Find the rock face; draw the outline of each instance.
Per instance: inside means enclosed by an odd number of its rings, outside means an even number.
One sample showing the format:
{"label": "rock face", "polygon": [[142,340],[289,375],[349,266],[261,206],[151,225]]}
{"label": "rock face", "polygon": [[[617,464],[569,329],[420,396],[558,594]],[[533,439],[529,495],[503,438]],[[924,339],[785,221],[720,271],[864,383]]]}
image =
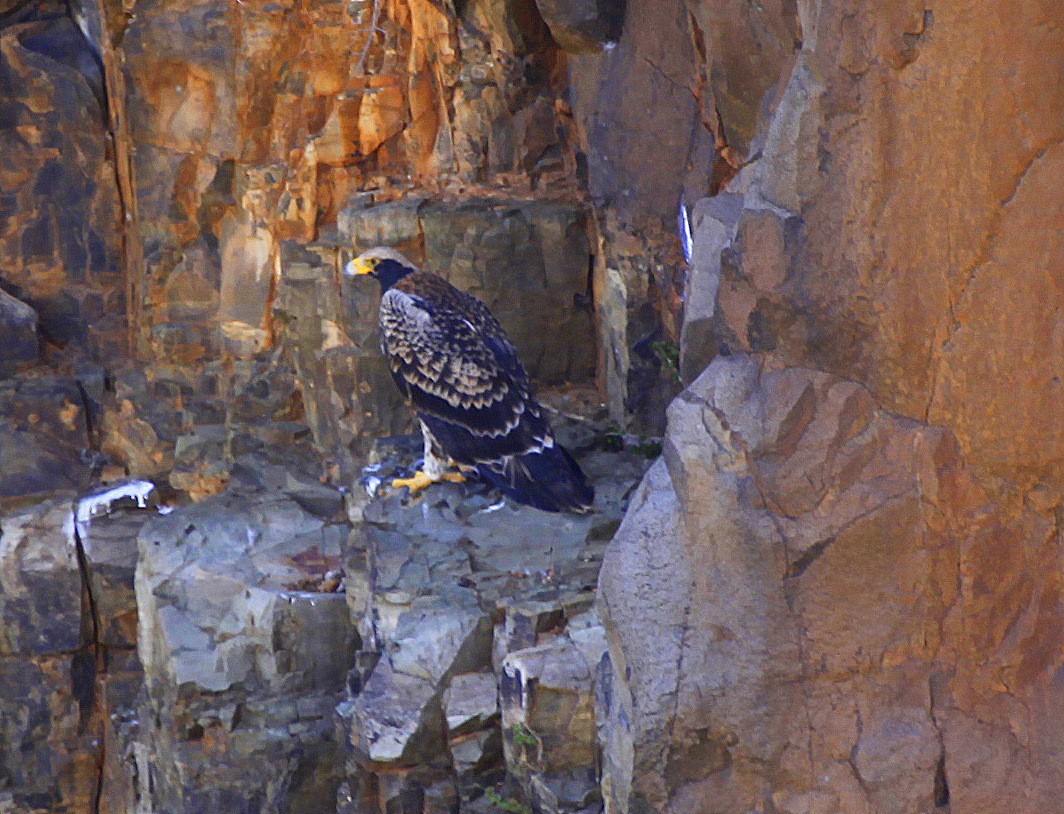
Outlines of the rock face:
{"label": "rock face", "polygon": [[[340,792],[338,811],[396,810],[401,812],[487,810],[506,801],[548,812],[591,812],[599,807],[593,675],[606,648],[602,626],[589,608],[605,541],[619,521],[627,494],[645,469],[646,458],[630,452],[594,452],[574,446],[597,490],[598,515],[573,518],[497,501],[480,487],[440,484],[410,502],[379,484],[407,459],[400,449],[380,447],[366,482],[381,493],[358,511],[347,562],[347,597],[362,634],[363,648],[351,680],[351,699],[340,706],[341,728],[350,745],[347,778]],[[498,789],[509,770],[512,789]]]}
{"label": "rock face", "polygon": [[[349,244],[363,250],[383,243],[409,251],[412,259],[487,303],[513,340],[530,375],[546,384],[588,380],[595,374],[596,346],[588,274],[592,259],[587,236],[587,213],[582,207],[562,200],[512,200],[485,198],[454,200],[407,199],[400,204],[383,204],[361,208],[357,204],[344,212],[339,229]],[[372,281],[358,286],[359,311],[366,314],[375,341],[379,298]]]}
{"label": "rock face", "polygon": [[[1064,800],[1061,573],[1064,437],[1061,433],[1064,98],[1059,92],[1064,16],[1053,0],[858,3],[839,0],[327,0],[304,4],[258,0],[0,0],[0,813],[138,814],[204,811],[573,814],[605,807],[612,814],[1056,813]],[[598,386],[563,432],[598,484],[600,515],[559,519],[495,504],[473,486],[440,485],[415,501],[374,486],[420,453],[403,438],[412,421],[376,348],[376,284],[341,277],[352,251],[387,243],[490,301],[539,384]],[[663,459],[651,469],[607,551],[645,457],[668,417]],[[688,260],[676,235],[681,213],[692,228]],[[108,504],[113,487],[137,505]]]}
{"label": "rock face", "polygon": [[89,428],[88,406],[77,380],[44,376],[0,381],[0,499],[74,489],[86,486],[91,474],[89,460],[82,454],[91,447]]}
{"label": "rock face", "polygon": [[594,273],[595,298],[604,350],[599,373],[607,386],[612,415],[618,422],[632,415],[634,426],[660,433],[665,406],[679,390],[675,367],[667,362],[679,339],[683,259],[675,235],[681,195],[697,201],[707,190],[715,159],[715,136],[704,123],[712,120],[706,99],[700,98],[699,60],[692,38],[689,15],[682,0],[653,3],[627,3],[622,34],[615,46],[598,54],[574,55],[569,62],[573,113],[586,159],[588,192],[596,208],[601,247]]}
{"label": "rock face", "polygon": [[[1061,440],[1054,406],[1059,383],[1061,287],[1044,276],[1064,255],[1057,230],[1035,229],[1031,217],[1060,222],[1064,214],[1043,186],[1054,173],[1064,113],[1042,54],[1064,52],[1057,11],[1037,2],[1011,2],[1006,26],[999,5],[976,5],[962,14],[908,3],[861,7],[799,1],[795,10],[766,3],[727,22],[728,2],[689,4],[711,48],[709,82],[729,145],[750,158],[721,194],[697,203],[680,368],[689,387],[670,408],[664,461],[651,472],[604,562],[600,603],[610,642],[610,664],[601,677],[604,791],[609,811],[1043,811],[1060,805],[1059,612],[1055,598],[1060,578],[1054,551],[1060,539]],[[993,41],[995,52],[964,73],[954,71],[956,47],[977,51]],[[999,138],[968,124],[975,119],[1015,122],[1015,137]],[[795,54],[784,55],[790,35],[800,42]],[[740,90],[737,78],[763,74]]]}
{"label": "rock face", "polygon": [[624,0],[536,0],[537,6],[555,41],[568,52],[577,53],[600,50],[608,44],[615,44],[622,31],[625,6]]}
{"label": "rock face", "polygon": [[642,804],[662,809],[671,795],[697,808],[710,796],[724,811],[750,810],[769,796],[778,810],[906,811],[931,809],[945,801],[936,786],[945,754],[933,687],[940,636],[958,584],[956,529],[943,499],[958,487],[958,448],[948,431],[920,426],[883,412],[861,385],[810,370],[762,371],[756,359],[737,356],[714,362],[671,407],[665,457],[644,484],[641,502],[614,539],[601,583],[612,641],[603,725],[610,752],[611,811]]}
{"label": "rock face", "polygon": [[0,284],[35,309],[43,339],[57,346],[70,346],[71,352],[112,352],[125,343],[125,285],[120,264],[120,225],[122,221],[115,168],[108,155],[105,98],[101,68],[91,47],[61,4],[42,0],[25,4],[19,13],[0,22],[0,149],[7,165],[0,183]]}
{"label": "rock face", "polygon": [[[456,7],[427,0],[318,4],[293,14],[255,3],[230,16],[227,3],[188,4],[175,0],[143,9],[128,25],[122,43],[132,140],[138,145],[135,170],[141,236],[147,253],[142,341],[157,353],[213,358],[219,351],[215,324],[228,334],[258,335],[259,346],[270,343],[269,302],[283,240],[314,241],[320,223],[334,222],[352,192],[377,189],[385,201],[449,179],[480,184],[513,175],[542,182],[563,176],[567,159],[556,106],[555,49],[538,13],[512,14],[503,5],[479,1]],[[174,37],[175,28],[203,33],[195,38]]]}
{"label": "rock face", "polygon": [[38,360],[37,315],[33,308],[0,289],[0,354],[4,360],[0,365],[0,372],[12,372],[22,366],[31,365]]}
{"label": "rock face", "polygon": [[0,743],[0,808],[20,812],[94,812],[97,800],[112,799],[130,784],[128,768],[118,757],[122,746],[112,738],[115,722],[132,718],[140,675],[135,652],[135,610],[132,568],[136,534],[150,512],[117,508],[111,516],[92,517],[72,494],[17,508],[7,508],[0,519],[0,683]]}
{"label": "rock face", "polygon": [[324,592],[321,586],[339,566],[340,545],[347,534],[347,525],[327,522],[337,505],[314,501],[314,490],[270,480],[271,467],[244,463],[267,483],[235,482],[230,491],[156,519],[142,529],[136,579],[140,656],[144,665],[146,698],[141,713],[142,753],[137,756],[145,802],[153,811],[196,812],[212,810],[323,811],[334,804],[338,772],[332,717],[357,640],[342,593]]}
{"label": "rock face", "polygon": [[[1051,471],[1062,443],[1049,404],[1057,398],[1056,363],[1062,349],[1055,328],[1062,292],[1043,277],[1044,260],[1061,254],[1055,233],[1031,228],[1028,217],[1060,218],[1060,209],[1043,207],[1042,179],[1053,176],[1062,129],[1060,100],[1040,90],[1053,80],[1037,55],[1060,46],[1058,34],[1038,33],[1039,44],[1013,73],[998,56],[980,64],[980,73],[941,87],[930,79],[955,43],[992,41],[998,24],[977,14],[961,19],[904,5],[892,10],[868,11],[851,21],[824,9],[804,20],[806,43],[786,81],[775,116],[764,130],[763,159],[743,170],[732,187],[745,201],[736,236],[727,246],[718,314],[721,338],[730,348],[769,353],[788,363],[810,364],[867,382],[879,401],[905,415],[952,427],[978,466],[1000,474]],[[979,97],[981,115],[1024,122],[1017,137],[1023,148],[1001,157],[980,138],[969,138],[965,124]],[[1021,30],[1041,31],[1039,4],[1015,3]],[[954,224],[937,196],[966,201],[964,224]],[[816,132],[834,132],[815,161],[808,153]],[[955,150],[928,134],[941,132],[944,121],[963,149]],[[1016,275],[1008,296],[998,290],[1005,265]],[[873,114],[888,107],[899,112],[890,125]],[[923,106],[937,99],[936,116],[924,116]],[[1018,401],[1003,394],[1020,390],[1031,395]],[[890,157],[871,145],[891,144]],[[982,388],[992,378],[1003,387]],[[875,186],[873,197],[856,192]],[[987,96],[975,88],[997,87]],[[1004,85],[993,78],[1009,73]]]}

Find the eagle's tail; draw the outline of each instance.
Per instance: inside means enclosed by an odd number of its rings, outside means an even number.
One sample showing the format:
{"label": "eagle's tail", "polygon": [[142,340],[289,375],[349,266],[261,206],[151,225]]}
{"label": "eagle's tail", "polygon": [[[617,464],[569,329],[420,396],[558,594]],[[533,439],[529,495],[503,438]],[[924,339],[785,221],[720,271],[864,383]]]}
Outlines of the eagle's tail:
{"label": "eagle's tail", "polygon": [[482,477],[514,500],[546,511],[586,513],[591,509],[594,498],[594,491],[576,461],[561,445],[554,442],[553,446],[477,466]]}

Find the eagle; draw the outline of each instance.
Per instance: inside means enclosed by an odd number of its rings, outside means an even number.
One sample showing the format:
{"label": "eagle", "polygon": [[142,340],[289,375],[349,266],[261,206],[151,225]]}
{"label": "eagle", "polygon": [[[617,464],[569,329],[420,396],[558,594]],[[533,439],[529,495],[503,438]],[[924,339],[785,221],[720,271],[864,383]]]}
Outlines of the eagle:
{"label": "eagle", "polygon": [[381,246],[364,252],[345,266],[347,276],[371,275],[381,287],[380,322],[381,346],[399,390],[416,409],[424,440],[424,466],[412,477],[393,480],[393,486],[416,492],[440,480],[460,482],[472,471],[514,500],[549,512],[589,512],[595,493],[572,455],[556,439],[511,340],[482,300],[460,290],[435,274],[418,269],[396,249]]}

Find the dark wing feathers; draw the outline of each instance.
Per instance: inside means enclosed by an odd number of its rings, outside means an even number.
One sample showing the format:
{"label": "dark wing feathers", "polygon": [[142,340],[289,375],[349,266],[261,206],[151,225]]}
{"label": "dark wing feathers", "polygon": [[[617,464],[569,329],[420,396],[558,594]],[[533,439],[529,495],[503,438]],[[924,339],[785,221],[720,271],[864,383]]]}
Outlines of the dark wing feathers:
{"label": "dark wing feathers", "polygon": [[564,447],[556,443],[540,450],[479,465],[477,469],[481,476],[505,493],[519,501],[547,511],[587,511],[593,503],[594,493],[576,462]]}
{"label": "dark wing feathers", "polygon": [[588,509],[594,496],[575,460],[555,441],[512,343],[484,303],[427,272],[415,272],[401,279],[383,295],[381,306],[382,347],[399,388],[408,395],[440,447],[456,462],[477,467],[483,477],[515,499],[551,511]]}
{"label": "dark wing feathers", "polygon": [[496,443],[486,444],[482,454],[466,460],[451,453],[456,462],[471,464],[509,454],[517,454],[550,439],[549,427],[533,397],[528,378],[509,339],[483,303],[431,274],[419,272],[409,275],[384,294],[381,306],[382,347],[390,362],[393,376],[421,414],[455,426],[451,433],[462,448],[468,448],[474,439],[493,439]]}

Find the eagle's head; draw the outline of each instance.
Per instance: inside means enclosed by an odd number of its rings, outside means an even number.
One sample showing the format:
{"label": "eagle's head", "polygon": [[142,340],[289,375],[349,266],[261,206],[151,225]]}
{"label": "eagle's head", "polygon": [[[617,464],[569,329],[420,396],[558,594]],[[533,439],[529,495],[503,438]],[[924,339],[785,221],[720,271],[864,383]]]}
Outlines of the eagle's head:
{"label": "eagle's head", "polygon": [[417,270],[413,263],[398,251],[393,248],[380,246],[367,250],[349,262],[345,268],[345,273],[350,276],[370,275],[380,283],[383,292],[401,279]]}

